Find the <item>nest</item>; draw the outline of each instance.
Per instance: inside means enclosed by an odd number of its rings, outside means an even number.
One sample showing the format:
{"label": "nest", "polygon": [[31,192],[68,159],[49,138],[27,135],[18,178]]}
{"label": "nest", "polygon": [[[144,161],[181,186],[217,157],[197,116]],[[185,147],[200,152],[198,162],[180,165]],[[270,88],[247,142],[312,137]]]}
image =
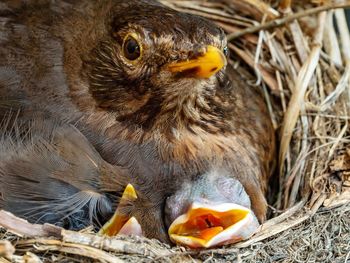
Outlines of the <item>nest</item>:
{"label": "nest", "polygon": [[[140,238],[126,237],[105,238],[97,236],[88,229],[81,232],[68,231],[49,226],[29,225],[33,229],[52,237],[30,239],[21,237],[21,231],[9,227],[1,229],[0,262],[38,262],[42,261],[87,262],[99,260],[103,262],[148,261],[170,262],[203,261],[208,262],[223,261],[270,262],[320,262],[347,261],[350,257],[350,131],[349,127],[350,114],[350,36],[344,9],[350,5],[350,1],[323,0],[303,1],[282,0],[278,1],[246,0],[161,0],[164,4],[180,11],[203,16],[215,22],[227,32],[232,63],[235,68],[245,67],[255,75],[249,84],[259,86],[264,91],[273,124],[279,139],[278,164],[276,175],[273,179],[270,202],[270,218],[251,239],[231,246],[209,250],[196,251],[178,247],[172,248],[157,241]],[[0,218],[12,219],[19,226],[28,227],[28,223],[1,211]]]}

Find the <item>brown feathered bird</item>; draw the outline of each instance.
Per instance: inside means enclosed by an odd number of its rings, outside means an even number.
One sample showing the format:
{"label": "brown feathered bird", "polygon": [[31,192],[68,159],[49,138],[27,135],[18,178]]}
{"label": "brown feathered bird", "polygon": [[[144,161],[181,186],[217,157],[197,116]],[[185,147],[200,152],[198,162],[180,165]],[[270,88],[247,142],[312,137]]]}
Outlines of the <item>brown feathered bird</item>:
{"label": "brown feathered bird", "polygon": [[0,190],[2,197],[0,204],[1,208],[15,213],[19,216],[35,222],[51,222],[66,228],[78,229],[94,223],[98,224],[100,220],[105,220],[110,218],[116,205],[118,194],[122,192],[125,186],[126,173],[122,168],[106,163],[93,148],[87,140],[74,126],[50,119],[47,120],[37,117],[28,123],[19,121],[13,126],[6,125],[7,129],[2,129],[0,135],[0,179],[1,183]]}
{"label": "brown feathered bird", "polygon": [[[154,1],[136,0],[122,1],[112,0],[90,1],[85,0],[37,1],[5,1],[0,4],[0,93],[4,106],[0,115],[6,119],[7,111],[17,112],[15,121],[28,121],[35,118],[37,113],[45,119],[57,119],[65,125],[72,125],[83,134],[102,159],[114,167],[122,167],[126,173],[119,173],[119,168],[108,174],[115,178],[127,178],[125,182],[118,183],[122,188],[109,187],[120,194],[128,182],[135,187],[138,197],[133,203],[129,214],[140,223],[145,236],[173,242],[195,247],[207,247],[236,241],[251,235],[258,226],[256,218],[261,222],[265,219],[267,207],[265,195],[274,157],[274,133],[262,95],[256,88],[249,87],[241,74],[228,65],[226,57],[227,45],[224,31],[203,18],[174,11]],[[58,194],[74,185],[89,181],[89,169],[96,169],[85,165],[86,160],[60,156],[67,161],[78,162],[79,169],[70,170],[69,176],[73,181],[40,191],[36,185],[35,189],[43,199],[56,194],[66,206],[79,200],[66,200]],[[6,191],[2,190],[3,201],[1,206],[17,213],[16,195],[12,194],[9,202]],[[31,180],[17,177],[12,179],[12,187],[34,187]],[[41,203],[30,195],[20,208],[32,209]],[[42,173],[32,173],[33,180],[51,182],[52,178]],[[104,196],[104,188],[94,187],[92,191]],[[10,173],[1,175],[2,184],[10,177]],[[82,220],[86,219],[86,212],[81,212]],[[49,216],[51,209],[48,205],[45,209]],[[89,197],[79,199],[86,204]],[[42,164],[49,170],[51,163]],[[97,175],[94,184],[100,180]]]}

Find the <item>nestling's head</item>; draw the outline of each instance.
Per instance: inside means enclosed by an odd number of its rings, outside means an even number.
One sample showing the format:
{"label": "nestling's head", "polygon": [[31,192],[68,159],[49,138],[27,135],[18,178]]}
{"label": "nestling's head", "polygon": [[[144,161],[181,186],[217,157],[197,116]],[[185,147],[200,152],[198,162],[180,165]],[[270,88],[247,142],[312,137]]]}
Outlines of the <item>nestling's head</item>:
{"label": "nestling's head", "polygon": [[218,170],[214,169],[200,176],[197,180],[184,182],[178,190],[166,200],[165,207],[165,223],[168,228],[168,232],[171,240],[176,243],[183,244],[192,247],[210,247],[224,244],[237,242],[251,236],[256,230],[259,225],[258,221],[251,209],[251,203],[250,199],[241,183],[224,170]]}

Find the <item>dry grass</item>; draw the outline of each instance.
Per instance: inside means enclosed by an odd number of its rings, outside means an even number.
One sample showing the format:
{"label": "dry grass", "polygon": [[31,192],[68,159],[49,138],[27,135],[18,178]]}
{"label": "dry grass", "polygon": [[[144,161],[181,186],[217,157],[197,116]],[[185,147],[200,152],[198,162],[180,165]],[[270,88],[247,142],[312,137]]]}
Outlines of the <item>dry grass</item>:
{"label": "dry grass", "polygon": [[[244,248],[239,248],[235,245],[218,249],[204,250],[188,250],[178,247],[172,248],[155,240],[129,237],[116,237],[112,239],[106,239],[96,238],[96,235],[87,233],[79,233],[71,231],[62,231],[62,237],[24,239],[16,235],[3,231],[0,236],[3,241],[0,242],[0,262],[50,262],[54,261],[65,262],[94,262],[98,261],[105,262],[347,262],[350,257],[350,204],[335,208],[321,208],[317,213],[300,224],[292,226],[285,220],[286,229],[277,236],[269,237],[261,241],[255,241]],[[301,208],[295,215],[288,218],[292,221],[298,218],[303,218],[307,210]]]}
{"label": "dry grass", "polygon": [[[57,237],[50,239],[24,239],[4,233],[3,237],[4,241],[0,246],[0,262],[11,260],[18,262],[25,262],[22,256],[25,251],[30,251],[49,261],[58,260],[66,262],[96,260],[107,262],[132,261],[143,262],[195,261],[218,262],[224,261],[267,262],[346,262],[350,257],[350,164],[350,131],[349,127],[350,113],[350,38],[343,8],[350,6],[350,1],[333,1],[329,0],[299,1],[284,0],[278,1],[242,0],[162,0],[163,3],[181,11],[204,16],[212,20],[225,29],[229,36],[232,62],[235,67],[246,67],[257,76],[250,84],[259,86],[264,90],[269,107],[272,120],[280,139],[278,176],[279,188],[272,200],[271,211],[273,217],[262,226],[260,232],[249,240],[226,248],[203,251],[193,251],[182,248],[170,248],[156,241],[119,237],[112,240],[98,239],[93,235],[63,231]],[[5,240],[13,241],[17,250],[15,254],[11,253],[12,245]],[[38,260],[33,253],[26,256]],[[114,247],[109,244],[115,242]]]}

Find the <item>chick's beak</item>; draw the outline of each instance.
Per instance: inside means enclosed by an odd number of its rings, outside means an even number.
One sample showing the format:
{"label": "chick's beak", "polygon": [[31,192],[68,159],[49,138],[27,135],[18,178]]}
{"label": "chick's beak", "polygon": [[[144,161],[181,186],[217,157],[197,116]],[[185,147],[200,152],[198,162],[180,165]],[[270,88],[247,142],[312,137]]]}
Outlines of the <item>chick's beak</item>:
{"label": "chick's beak", "polygon": [[168,66],[168,70],[173,73],[182,73],[189,76],[197,78],[209,78],[223,68],[227,63],[226,58],[222,51],[215,47],[208,45],[205,53],[194,58],[184,61],[173,63]]}
{"label": "chick's beak", "polygon": [[137,195],[134,187],[130,184],[128,184],[124,191],[118,206],[115,213],[111,219],[103,226],[99,232],[100,235],[114,236],[118,234],[131,235],[142,236],[142,230],[140,225],[135,217],[130,217],[130,215],[125,213],[124,208],[129,204],[137,199]]}
{"label": "chick's beak", "polygon": [[248,238],[255,233],[259,226],[259,224],[255,216],[251,210],[239,205],[227,203],[216,205],[203,205],[195,202],[188,211],[187,213],[180,216],[172,223],[168,231],[171,240],[175,243],[187,246],[193,248],[207,248],[220,245],[234,243]]}

